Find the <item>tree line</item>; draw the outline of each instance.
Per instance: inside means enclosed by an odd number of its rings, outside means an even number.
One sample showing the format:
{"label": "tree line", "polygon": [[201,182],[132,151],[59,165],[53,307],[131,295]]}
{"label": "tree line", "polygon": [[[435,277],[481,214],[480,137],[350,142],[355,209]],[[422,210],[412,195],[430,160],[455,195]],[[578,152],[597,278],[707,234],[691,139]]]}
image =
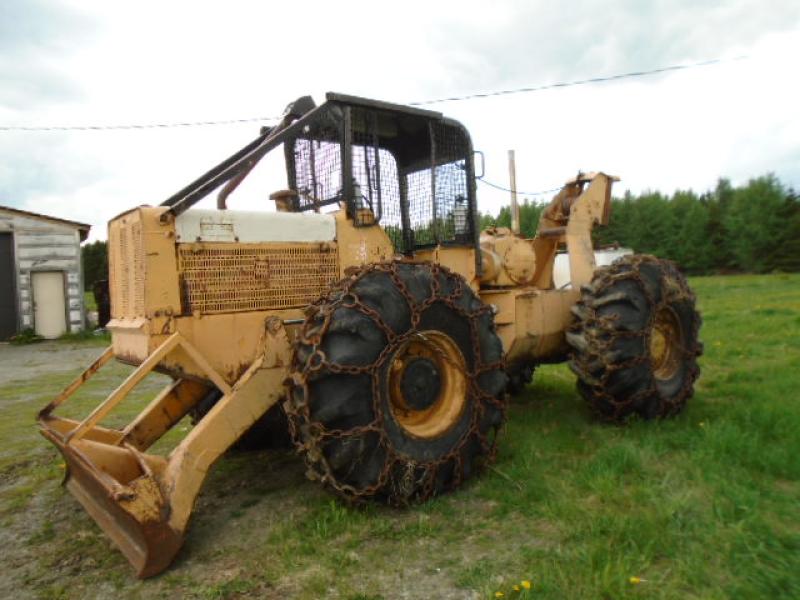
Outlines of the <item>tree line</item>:
{"label": "tree line", "polygon": [[[648,191],[637,195],[626,192],[622,198],[613,198],[609,226],[595,228],[593,235],[597,247],[617,243],[638,253],[647,253],[676,261],[688,274],[701,274],[743,272],[800,271],[800,197],[771,174],[750,180],[744,185],[735,187],[726,179],[720,179],[713,190],[699,194],[691,190],[677,191],[670,196],[657,192]],[[523,235],[533,238],[544,204],[525,201],[520,206],[520,227]],[[481,215],[481,228],[494,225],[510,227],[511,217],[509,208],[504,206],[497,217]]]}
{"label": "tree line", "polygon": [[[628,192],[621,198],[613,198],[609,226],[595,228],[593,236],[597,247],[616,243],[640,253],[647,253],[674,260],[689,274],[745,272],[800,271],[800,197],[772,174],[750,180],[747,184],[735,187],[726,179],[720,179],[713,190],[700,194],[693,191],[678,191],[670,196],[650,191],[635,195]],[[92,291],[95,281],[108,278],[106,241],[98,241],[82,247],[85,288]],[[534,237],[544,204],[525,200],[520,206],[520,229],[525,237]],[[498,216],[480,215],[481,230],[492,226],[511,227],[510,209],[506,206],[502,208]]]}

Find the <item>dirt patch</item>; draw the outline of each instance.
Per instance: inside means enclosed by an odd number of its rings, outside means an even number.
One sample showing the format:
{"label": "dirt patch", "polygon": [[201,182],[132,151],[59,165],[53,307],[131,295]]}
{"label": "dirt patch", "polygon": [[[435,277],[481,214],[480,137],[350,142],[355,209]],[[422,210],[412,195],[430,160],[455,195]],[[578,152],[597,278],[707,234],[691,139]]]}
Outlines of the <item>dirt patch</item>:
{"label": "dirt patch", "polygon": [[86,367],[93,360],[102,353],[102,347],[94,344],[73,344],[66,342],[51,341],[19,346],[6,343],[0,343],[0,386],[16,381],[32,381],[41,376],[49,376],[56,372],[64,372],[75,371]]}

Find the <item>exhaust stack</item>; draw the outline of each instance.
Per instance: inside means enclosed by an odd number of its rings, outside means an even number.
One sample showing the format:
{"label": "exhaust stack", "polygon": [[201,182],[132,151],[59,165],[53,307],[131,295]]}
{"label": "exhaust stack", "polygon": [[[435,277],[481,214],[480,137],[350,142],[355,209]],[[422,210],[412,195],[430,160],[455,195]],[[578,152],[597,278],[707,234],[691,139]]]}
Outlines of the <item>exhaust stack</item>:
{"label": "exhaust stack", "polygon": [[520,235],[520,219],[519,208],[517,199],[515,167],[515,150],[508,150],[510,186],[511,194],[511,229],[514,235]]}

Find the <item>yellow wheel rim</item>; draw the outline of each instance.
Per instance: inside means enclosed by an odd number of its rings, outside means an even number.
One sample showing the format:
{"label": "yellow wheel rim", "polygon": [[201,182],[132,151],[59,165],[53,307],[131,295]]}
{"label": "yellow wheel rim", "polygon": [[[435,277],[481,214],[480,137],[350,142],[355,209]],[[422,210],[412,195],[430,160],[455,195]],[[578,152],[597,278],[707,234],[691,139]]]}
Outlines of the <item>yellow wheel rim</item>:
{"label": "yellow wheel rim", "polygon": [[409,434],[418,438],[429,439],[439,437],[451,429],[459,420],[466,404],[467,388],[466,366],[464,358],[456,343],[447,335],[438,331],[428,330],[416,334],[395,352],[389,370],[389,391],[391,412],[398,424]]}
{"label": "yellow wheel rim", "polygon": [[676,374],[679,369],[681,361],[682,332],[678,318],[674,311],[668,307],[661,307],[656,314],[654,325],[650,335],[649,350],[655,377],[661,380],[669,380]]}

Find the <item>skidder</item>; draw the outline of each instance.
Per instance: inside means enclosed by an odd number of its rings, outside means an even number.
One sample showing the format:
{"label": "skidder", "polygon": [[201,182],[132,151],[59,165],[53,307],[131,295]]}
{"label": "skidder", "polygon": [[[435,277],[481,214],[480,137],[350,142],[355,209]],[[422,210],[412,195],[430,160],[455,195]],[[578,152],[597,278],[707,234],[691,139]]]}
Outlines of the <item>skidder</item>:
{"label": "skidder", "polygon": [[[685,405],[697,375],[699,318],[692,293],[674,264],[645,256],[627,257],[611,266],[596,270],[591,231],[608,221],[613,176],[583,172],[567,182],[543,212],[535,238],[525,240],[514,229],[494,228],[479,233],[472,143],[465,127],[437,112],[330,93],[320,107],[306,96],[289,105],[280,123],[156,207],[140,206],[115,217],[109,224],[110,347],[38,415],[41,433],[60,450],[68,467],[65,485],[126,555],[142,578],[165,570],[181,547],[197,495],[212,464],[231,446],[283,445],[288,434],[308,465],[308,475],[349,500],[406,505],[458,488],[493,457],[506,411],[506,390],[519,391],[530,381],[536,364],[570,360],[581,392],[599,417],[618,422],[637,414],[644,419],[673,415]],[[227,209],[227,198],[268,153],[281,148],[287,187],[269,195],[275,210],[250,212]],[[57,416],[57,409],[112,358],[136,367],[84,420]],[[171,382],[124,427],[109,427],[103,422],[153,370],[169,376]],[[154,444],[185,418],[193,426],[165,455],[153,451]],[[553,286],[554,258],[565,249],[569,255],[570,285]],[[191,207],[217,188],[217,210]]]}

